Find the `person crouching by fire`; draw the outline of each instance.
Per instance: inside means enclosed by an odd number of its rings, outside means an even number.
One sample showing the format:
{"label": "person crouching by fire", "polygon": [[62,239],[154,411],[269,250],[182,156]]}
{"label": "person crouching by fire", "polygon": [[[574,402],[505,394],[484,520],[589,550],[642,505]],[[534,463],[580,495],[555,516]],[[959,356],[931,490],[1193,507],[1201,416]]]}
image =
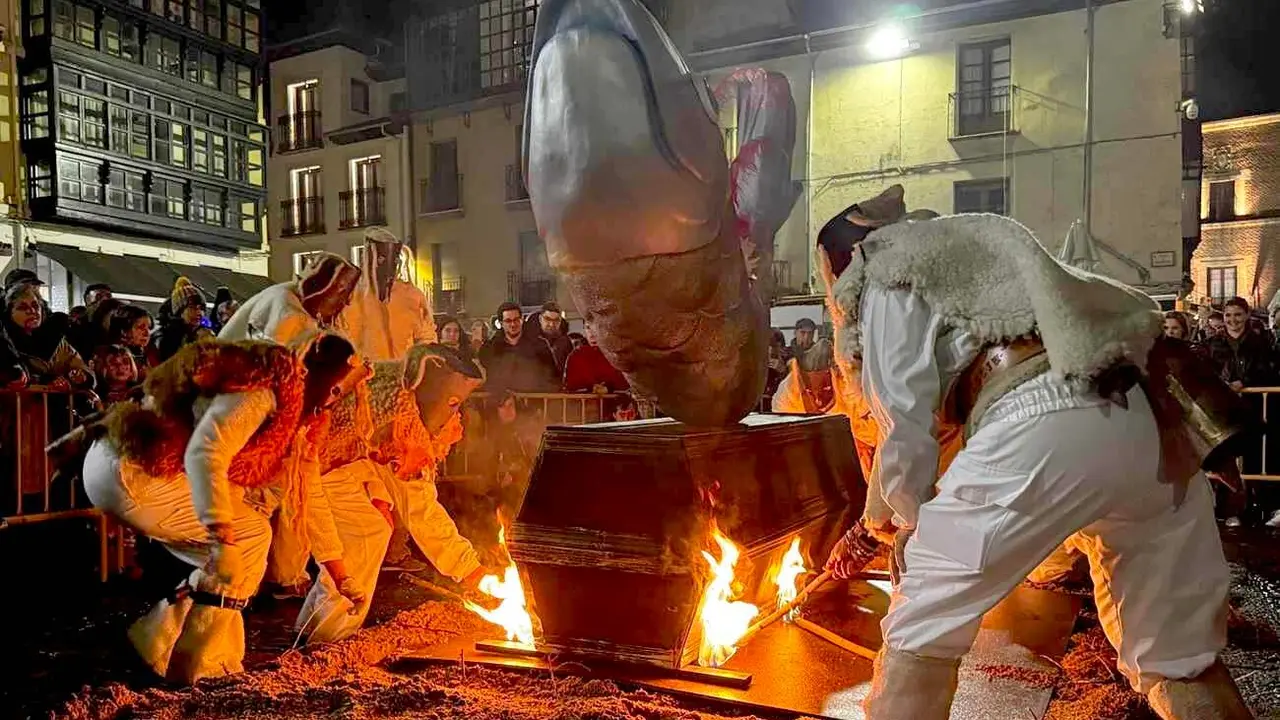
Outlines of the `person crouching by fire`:
{"label": "person crouching by fire", "polygon": [[[900,185],[876,200],[894,212],[851,216],[865,237],[851,247],[823,247],[824,264],[837,276],[831,298],[840,355],[861,360],[864,393],[883,434],[874,465],[890,505],[901,520],[891,561],[895,584],[866,708],[870,720],[945,720],[951,711],[961,657],[969,651],[985,615],[1069,536],[1082,539],[1091,566],[1101,623],[1118,652],[1118,668],[1164,720],[1252,717],[1218,655],[1224,647],[1229,576],[1213,514],[1211,491],[1195,463],[1174,464],[1179,443],[1161,443],[1161,433],[1185,434],[1185,418],[1171,418],[1160,394],[1138,385],[1161,328],[1161,315],[1150,297],[1110,279],[1063,266],[1017,221],[993,215],[966,215],[916,220],[905,212]],[[966,445],[939,479],[937,418],[964,428]],[[839,543],[827,567],[844,568]]]}
{"label": "person crouching by fire", "polygon": [[[335,335],[322,335],[307,342],[297,351],[271,342],[202,342],[187,346],[152,371],[145,384],[145,401],[119,403],[84,432],[93,443],[85,456],[83,477],[86,493],[94,505],[153,539],[194,568],[187,580],[129,629],[129,639],[147,664],[160,676],[181,684],[242,671],[245,644],[242,610],[262,580],[272,533],[269,521],[245,502],[245,491],[278,482],[285,488],[284,521],[313,528],[318,510],[316,484],[304,476],[299,460],[313,459],[328,427],[328,411],[362,369],[349,342]],[[342,568],[340,546],[334,546],[326,568],[341,587],[349,587]],[[345,593],[357,606],[365,599],[356,592]],[[324,538],[312,532],[314,545],[323,546]]]}

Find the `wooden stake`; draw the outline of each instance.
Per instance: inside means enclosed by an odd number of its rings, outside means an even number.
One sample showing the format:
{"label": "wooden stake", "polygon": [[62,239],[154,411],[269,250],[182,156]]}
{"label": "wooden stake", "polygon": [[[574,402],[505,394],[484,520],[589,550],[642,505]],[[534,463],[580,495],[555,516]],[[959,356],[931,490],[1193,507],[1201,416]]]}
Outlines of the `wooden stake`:
{"label": "wooden stake", "polygon": [[748,641],[762,630],[785,616],[805,603],[811,594],[831,579],[832,571],[828,570],[819,575],[802,588],[793,600],[769,614],[749,627],[745,633],[734,644],[739,647],[744,646]]}
{"label": "wooden stake", "polygon": [[804,618],[798,618],[793,622],[796,626],[817,636],[844,650],[874,661],[877,653],[871,649],[858,644],[832,632]]}

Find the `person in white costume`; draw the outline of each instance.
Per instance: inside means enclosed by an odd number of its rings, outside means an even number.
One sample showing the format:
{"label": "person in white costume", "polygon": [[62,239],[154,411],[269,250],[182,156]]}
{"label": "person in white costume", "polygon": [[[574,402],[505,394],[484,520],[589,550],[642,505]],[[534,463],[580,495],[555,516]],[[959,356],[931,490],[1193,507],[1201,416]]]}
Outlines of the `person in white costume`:
{"label": "person in white costume", "polygon": [[[1024,227],[1005,217],[974,215],[912,221],[899,209],[834,264],[826,247],[823,262],[839,275],[830,294],[840,355],[862,360],[863,391],[883,432],[874,467],[899,529],[894,541],[894,594],[866,708],[870,720],[943,720],[949,716],[961,657],[970,649],[983,616],[1068,538],[1088,555],[1103,629],[1118,652],[1120,670],[1165,720],[1252,717],[1217,654],[1224,648],[1228,573],[1212,512],[1212,499],[1203,476],[1170,477],[1162,466],[1161,429],[1132,368],[1141,368],[1162,324],[1155,304],[1138,291],[1056,262]],[[967,444],[939,479],[939,416],[963,426]]]}
{"label": "person in white costume", "polygon": [[182,683],[241,671],[245,643],[242,609],[255,592],[265,570],[271,534],[270,523],[244,500],[245,490],[273,483],[284,485],[286,522],[302,525],[323,559],[325,571],[353,606],[366,602],[344,571],[341,547],[318,480],[305,474],[315,467],[317,444],[323,441],[327,412],[360,367],[350,343],[334,335],[307,341],[298,352],[269,342],[191,344],[149,374],[145,403],[121,402],[84,433],[94,441],[85,458],[83,477],[87,495],[93,503],[143,534],[160,541],[172,554],[196,567],[176,591],[130,628],[129,639],[147,664],[160,676]]}
{"label": "person in white costume", "polygon": [[[359,269],[340,256],[329,252],[311,258],[296,280],[270,286],[244,302],[219,332],[218,338],[225,341],[270,340],[286,345],[294,344],[299,338],[312,335],[331,325],[348,305],[359,279]],[[281,596],[301,596],[311,580],[306,571],[307,559],[311,554],[305,534],[280,530],[277,522],[272,537],[266,580],[279,588]],[[263,488],[252,494],[251,501],[270,518],[279,506],[279,497],[271,488]]]}
{"label": "person in white costume", "polygon": [[413,284],[401,279],[401,272],[412,259],[398,238],[384,228],[372,228],[365,232],[359,281],[350,304],[339,317],[339,327],[352,341],[363,356],[372,361],[402,360],[413,345],[436,343],[437,337],[430,298]]}

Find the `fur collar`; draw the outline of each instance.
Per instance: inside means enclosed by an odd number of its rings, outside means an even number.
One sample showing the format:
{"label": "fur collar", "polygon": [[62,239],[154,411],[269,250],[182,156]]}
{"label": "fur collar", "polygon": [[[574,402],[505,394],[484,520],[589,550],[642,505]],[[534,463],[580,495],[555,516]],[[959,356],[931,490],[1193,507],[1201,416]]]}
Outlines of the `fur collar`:
{"label": "fur collar", "polygon": [[184,454],[195,424],[192,409],[196,399],[272,387],[276,397],[276,409],[232,461],[227,474],[231,483],[249,488],[264,485],[276,477],[301,425],[305,375],[291,350],[274,343],[257,341],[229,342],[207,341],[184,346],[175,356],[151,371],[144,386],[151,403],[145,406],[133,401],[115,404],[103,420],[104,429],[122,455],[136,461],[152,477],[173,477],[184,472]]}
{"label": "fur collar", "polygon": [[992,344],[1037,332],[1047,350],[1053,371],[1062,377],[1091,377],[1121,359],[1141,364],[1160,330],[1162,317],[1153,299],[1112,279],[1061,264],[1045,250],[1027,228],[1013,220],[995,215],[960,215],[891,225],[871,233],[832,289],[829,299],[840,357],[862,357],[859,315],[862,293],[867,284],[885,288],[910,288],[954,326]]}

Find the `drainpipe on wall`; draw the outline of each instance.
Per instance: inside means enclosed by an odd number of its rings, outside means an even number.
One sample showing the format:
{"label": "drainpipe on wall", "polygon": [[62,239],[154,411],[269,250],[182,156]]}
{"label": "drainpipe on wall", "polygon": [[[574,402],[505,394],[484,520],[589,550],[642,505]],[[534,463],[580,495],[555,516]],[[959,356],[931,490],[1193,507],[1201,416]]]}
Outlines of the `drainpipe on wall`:
{"label": "drainpipe on wall", "polygon": [[812,183],[814,115],[814,96],[816,84],[816,64],[819,56],[811,51],[810,36],[806,33],[805,38],[806,54],[810,61],[805,143],[805,171],[804,184],[806,215],[806,245],[807,283],[810,294],[816,291],[814,260],[816,241],[813,232],[813,187]]}
{"label": "drainpipe on wall", "polygon": [[1094,138],[1094,71],[1095,49],[1095,17],[1096,11],[1094,0],[1086,0],[1086,23],[1087,49],[1085,71],[1085,126],[1083,156],[1083,192],[1082,229],[1086,243],[1093,239],[1091,227],[1092,207],[1093,144]]}

